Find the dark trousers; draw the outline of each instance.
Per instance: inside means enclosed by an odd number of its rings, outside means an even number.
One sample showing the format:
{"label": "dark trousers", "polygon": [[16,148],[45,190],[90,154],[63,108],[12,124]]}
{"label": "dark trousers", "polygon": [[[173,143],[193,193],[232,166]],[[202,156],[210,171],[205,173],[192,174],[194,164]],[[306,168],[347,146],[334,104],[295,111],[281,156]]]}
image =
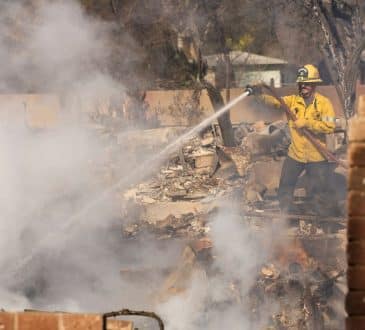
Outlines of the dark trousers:
{"label": "dark trousers", "polygon": [[299,177],[303,171],[306,171],[308,182],[306,191],[306,195],[310,197],[312,204],[316,209],[311,211],[321,214],[323,209],[327,208],[331,204],[331,180],[330,176],[333,171],[333,165],[327,161],[305,163],[299,162],[289,157],[287,157],[284,162],[282,169],[278,192],[278,197],[280,205],[280,209],[284,212],[288,212],[292,204],[295,187]]}

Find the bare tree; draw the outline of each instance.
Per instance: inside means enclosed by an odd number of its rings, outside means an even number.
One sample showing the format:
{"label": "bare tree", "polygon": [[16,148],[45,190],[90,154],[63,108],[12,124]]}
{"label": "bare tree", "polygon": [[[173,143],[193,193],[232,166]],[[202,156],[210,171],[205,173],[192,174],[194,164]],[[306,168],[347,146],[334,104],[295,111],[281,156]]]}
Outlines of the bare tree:
{"label": "bare tree", "polygon": [[[135,40],[140,48],[133,53],[138,54],[140,50],[145,51],[143,55],[137,57],[133,64],[138,61],[132,79],[138,75],[137,68],[141,68],[142,81],[158,81],[158,86],[173,88],[207,88],[211,103],[216,111],[224,104],[224,99],[220,94],[222,89],[226,89],[226,103],[230,98],[230,90],[232,82],[232,65],[229,53],[233,45],[243,40],[242,36],[250,35],[248,39],[257,48],[264,44],[262,36],[269,35],[270,26],[264,6],[256,6],[255,1],[266,2],[262,0],[188,0],[184,1],[174,0],[158,0],[147,3],[141,0],[102,0],[103,4],[107,3],[104,10],[108,9],[113,15],[120,28],[115,32],[126,33]],[[202,53],[221,53],[225,63],[225,74],[220,84],[214,86],[207,83],[204,79],[206,68],[202,59]],[[227,146],[235,146],[234,135],[229,113],[217,119],[222,133],[223,143]],[[191,57],[180,49],[177,44],[178,36],[190,37],[196,47]],[[81,0],[87,8],[98,8],[100,2],[93,0]],[[117,55],[115,56],[113,70],[114,75],[120,71]],[[125,80],[128,76],[128,72],[122,72],[118,75]],[[259,23],[255,21],[255,16],[260,16]],[[124,52],[132,47],[123,47]],[[118,56],[123,59],[131,56]],[[122,39],[115,36],[115,40]],[[127,68],[132,65],[123,65]]]}
{"label": "bare tree", "polygon": [[[219,1],[215,2],[213,6],[210,1],[210,5],[207,1],[202,1],[202,8],[206,13],[210,11],[212,15],[209,15],[209,23],[203,33],[201,40],[205,41],[204,38],[209,32],[209,27],[214,27],[218,47],[223,54],[223,56],[225,67],[225,79],[219,84],[214,87],[214,86],[203,80],[204,85],[207,89],[211,102],[215,110],[218,111],[224,104],[224,100],[220,93],[221,88],[226,88],[226,102],[229,102],[230,98],[232,65],[229,53],[229,49],[227,46],[227,39],[225,34],[224,25],[220,18],[218,11],[219,9]],[[229,112],[227,112],[217,119],[218,121],[222,135],[223,142],[225,146],[229,146],[231,147],[236,145],[234,137],[234,134]]]}
{"label": "bare tree", "polygon": [[324,57],[328,69],[335,86],[343,107],[345,116],[347,119],[354,115],[354,107],[356,87],[356,82],[358,75],[361,52],[365,47],[365,37],[363,31],[363,25],[364,21],[360,4],[360,0],[349,1],[339,0],[326,1],[322,0],[292,0],[299,9],[306,11],[311,21],[316,23],[316,27],[318,30],[318,45]]}
{"label": "bare tree", "polygon": [[[169,22],[171,29],[177,32],[177,34],[187,37],[192,41],[192,45],[193,50],[189,59],[192,63],[195,70],[191,72],[191,76],[195,83],[192,86],[197,89],[206,88],[213,107],[216,112],[224,105],[224,101],[220,93],[221,86],[215,87],[204,80],[206,70],[206,66],[202,58],[202,51],[211,40],[218,42],[218,49],[226,54],[225,39],[223,25],[219,22],[217,14],[219,7],[223,1],[205,1],[207,0],[191,1],[188,0],[184,2],[173,0],[162,0],[164,12],[163,20]],[[226,146],[235,146],[235,142],[232,125],[229,114],[227,113],[218,118],[218,123],[222,134],[223,144]],[[229,87],[229,81],[225,80],[225,87]],[[226,58],[230,59],[227,54]]]}

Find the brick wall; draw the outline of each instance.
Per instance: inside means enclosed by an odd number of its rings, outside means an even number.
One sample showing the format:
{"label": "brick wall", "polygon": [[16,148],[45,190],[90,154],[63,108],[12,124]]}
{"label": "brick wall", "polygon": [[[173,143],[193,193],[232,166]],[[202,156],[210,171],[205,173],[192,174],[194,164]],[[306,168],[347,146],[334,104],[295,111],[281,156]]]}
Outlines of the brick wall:
{"label": "brick wall", "polygon": [[348,158],[350,167],[349,171],[348,186],[348,239],[347,252],[348,262],[347,281],[349,290],[346,299],[346,309],[348,316],[346,322],[346,330],[354,330],[365,329],[365,95],[360,95],[358,102],[357,117],[352,119],[349,124],[349,139]]}

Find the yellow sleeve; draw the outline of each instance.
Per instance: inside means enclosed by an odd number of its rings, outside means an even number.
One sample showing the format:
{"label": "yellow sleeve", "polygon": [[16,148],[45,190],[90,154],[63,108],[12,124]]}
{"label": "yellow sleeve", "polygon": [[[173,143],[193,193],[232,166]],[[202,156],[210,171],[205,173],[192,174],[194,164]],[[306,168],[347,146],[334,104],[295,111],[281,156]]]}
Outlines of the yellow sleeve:
{"label": "yellow sleeve", "polygon": [[321,113],[321,118],[317,119],[312,118],[308,118],[306,126],[312,131],[316,133],[331,133],[334,131],[335,127],[335,113],[332,105],[330,101],[328,100],[321,100],[321,103],[316,106],[318,106]]}
{"label": "yellow sleeve", "polygon": [[[269,106],[276,107],[274,108],[280,109],[281,107],[279,100],[272,96],[267,94],[261,94],[259,97],[260,100],[264,103]],[[290,107],[291,101],[291,96],[283,96],[282,99],[286,105]]]}

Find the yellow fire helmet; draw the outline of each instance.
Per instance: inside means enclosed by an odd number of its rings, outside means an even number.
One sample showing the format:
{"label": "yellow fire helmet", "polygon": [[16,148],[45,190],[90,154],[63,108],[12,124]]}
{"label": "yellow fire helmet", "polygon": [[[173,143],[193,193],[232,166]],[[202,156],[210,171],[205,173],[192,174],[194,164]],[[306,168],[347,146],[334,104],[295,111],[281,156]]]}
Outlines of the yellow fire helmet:
{"label": "yellow fire helmet", "polygon": [[310,83],[318,83],[322,82],[322,81],[320,77],[318,69],[313,65],[311,64],[306,64],[298,70],[297,74],[297,78],[296,82],[299,83],[303,82]]}

